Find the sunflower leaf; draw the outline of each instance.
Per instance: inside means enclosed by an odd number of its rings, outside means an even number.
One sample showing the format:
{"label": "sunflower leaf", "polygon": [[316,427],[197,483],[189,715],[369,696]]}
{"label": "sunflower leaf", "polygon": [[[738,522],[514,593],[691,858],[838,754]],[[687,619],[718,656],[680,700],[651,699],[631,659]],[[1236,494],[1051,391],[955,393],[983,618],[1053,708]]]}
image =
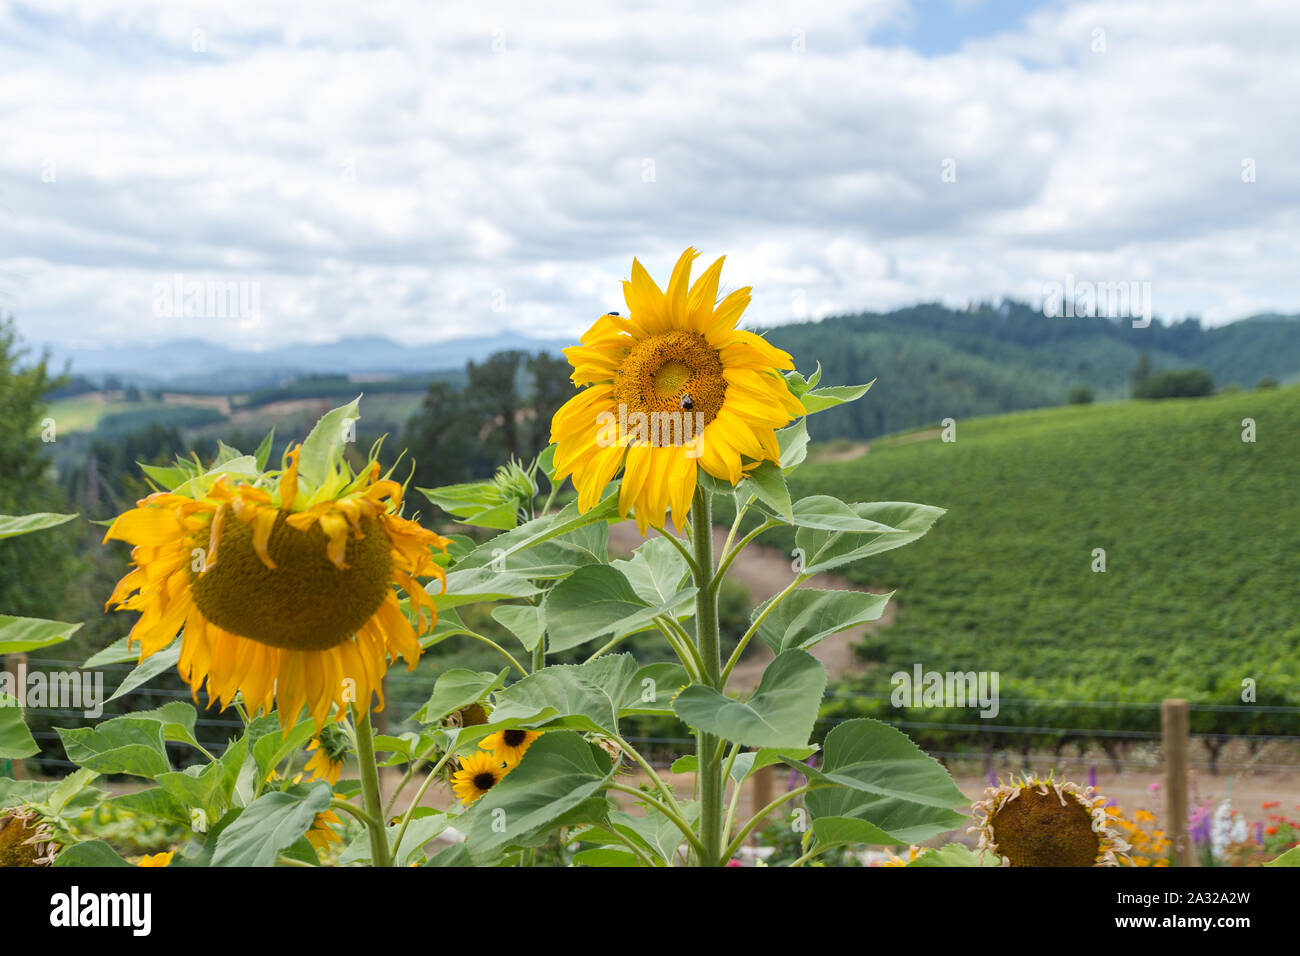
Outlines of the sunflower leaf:
{"label": "sunflower leaf", "polygon": [[[776,654],[793,647],[807,649],[832,635],[880,618],[894,592],[878,594],[846,590],[826,590],[807,589],[793,591],[764,618],[756,633]],[[754,610],[753,619],[757,620],[771,603],[770,599]]]}
{"label": "sunflower leaf", "polygon": [[803,650],[793,649],[779,654],[768,666],[754,695],[746,703],[726,697],[713,688],[702,684],[691,685],[679,694],[673,704],[674,713],[691,727],[743,745],[774,748],[805,747],[812,731],[826,682],[826,673],[822,663]]}
{"label": "sunflower leaf", "polygon": [[214,866],[272,866],[279,853],[291,846],[309,830],[317,815],[328,808],[331,797],[329,785],[322,783],[309,786],[296,786],[264,794],[252,802],[218,837],[212,862]]}
{"label": "sunflower leaf", "polygon": [[466,833],[468,850],[477,859],[491,855],[503,848],[535,839],[536,835],[561,821],[574,822],[573,813],[589,806],[591,813],[583,812],[580,816],[599,815],[601,800],[588,801],[598,796],[613,775],[613,767],[608,754],[572,731],[552,731],[535,740],[519,764],[460,817],[458,827]]}
{"label": "sunflower leaf", "polygon": [[484,699],[490,693],[503,685],[510,670],[509,666],[495,674],[488,672],[477,672],[461,668],[449,669],[439,676],[429,699],[413,716],[414,720],[426,724],[439,722],[452,713]]}
{"label": "sunflower leaf", "polygon": [[23,709],[16,698],[6,693],[0,693],[0,759],[24,759],[32,756],[40,751],[25,723]]}
{"label": "sunflower leaf", "polygon": [[0,655],[25,652],[43,648],[66,641],[81,628],[82,624],[0,615]]}
{"label": "sunflower leaf", "polygon": [[[944,509],[920,504],[893,502],[862,503],[844,506],[848,511],[832,513],[820,506],[814,509],[805,504],[811,499],[801,499],[796,511],[797,520],[805,522],[796,533],[796,545],[804,560],[804,574],[810,574],[831,570],[876,554],[909,544],[923,536],[944,513]],[[843,520],[846,524],[842,530],[832,530],[825,526]],[[855,528],[866,528],[876,526],[884,530],[849,530]]]}
{"label": "sunflower leaf", "polygon": [[754,495],[778,517],[788,524],[794,521],[790,494],[780,465],[765,460],[748,473],[747,477],[741,483],[741,487],[751,487]]}
{"label": "sunflower leaf", "polygon": [[805,409],[806,414],[812,414],[855,401],[865,395],[874,383],[874,379],[865,385],[849,386],[832,386],[825,388],[806,391],[800,397]]}
{"label": "sunflower leaf", "polygon": [[40,513],[33,513],[19,516],[0,515],[0,539],[21,535],[61,525],[76,518],[78,514]]}
{"label": "sunflower leaf", "polygon": [[337,459],[341,459],[345,446],[355,439],[355,423],[359,418],[360,394],[356,399],[323,415],[302,443],[299,459],[299,476],[315,488],[322,487],[330,475]]}
{"label": "sunflower leaf", "polygon": [[558,583],[547,593],[542,609],[548,640],[548,651],[552,653],[570,649],[601,638],[614,639],[652,628],[656,617],[667,614],[675,614],[694,597],[696,589],[692,587],[679,590],[660,603],[651,604],[639,595],[621,571],[612,565],[592,565],[580,568]]}

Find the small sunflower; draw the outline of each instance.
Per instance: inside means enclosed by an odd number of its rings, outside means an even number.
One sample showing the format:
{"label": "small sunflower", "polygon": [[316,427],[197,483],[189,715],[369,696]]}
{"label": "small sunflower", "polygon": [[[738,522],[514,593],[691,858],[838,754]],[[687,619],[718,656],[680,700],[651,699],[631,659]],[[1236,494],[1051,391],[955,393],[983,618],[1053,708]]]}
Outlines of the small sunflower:
{"label": "small sunflower", "polygon": [[[417,637],[436,621],[436,606],[416,577],[446,578],[431,549],[446,549],[447,540],[398,515],[403,487],[381,475],[375,452],[358,475],[336,454],[322,474],[313,469],[314,482],[299,473],[300,446],[288,451],[282,471],[235,479],[227,471],[196,475],[173,490],[151,494],[115,520],[104,538],[131,542],[134,568],[120,581],[106,605],[142,612],[129,637],[139,644],[142,661],[166,647],[183,628],[178,670],[196,694],[203,684],[224,710],[239,693],[250,709],[269,712],[278,704],[284,727],[292,725],[305,705],[318,728],[326,723],[332,705],[367,707],[376,692],[383,707],[381,682],[390,657],[401,656],[413,670],[422,650]],[[400,606],[395,586],[406,592],[418,623],[412,628]]]}
{"label": "small sunflower", "polygon": [[541,736],[541,732],[516,729],[505,729],[492,734],[480,742],[480,747],[493,753],[495,757],[502,761],[509,767],[517,765],[534,740]]}
{"label": "small sunflower", "polygon": [[928,847],[920,847],[916,845],[909,846],[905,856],[900,856],[895,854],[890,850],[886,849],[887,859],[879,866],[890,867],[905,867],[930,850]]}
{"label": "small sunflower", "polygon": [[138,867],[153,868],[165,867],[169,866],[174,856],[174,851],[168,851],[145,856],[141,858],[137,864]]}
{"label": "small sunflower", "polygon": [[51,827],[43,821],[38,813],[30,808],[19,807],[6,810],[0,809],[0,867],[40,867],[52,865],[59,849]]}
{"label": "small sunflower", "polygon": [[697,250],[687,249],[677,262],[665,291],[661,291],[636,259],[623,289],[630,316],[609,313],[597,320],[583,336],[580,345],[563,350],[573,366],[572,381],[584,389],[556,412],[551,427],[557,481],[571,475],[582,512],[597,504],[605,487],[623,469],[618,508],[624,518],[631,512],[643,534],[649,524],[662,525],[669,511],[679,531],[685,522],[700,467],[714,477],[736,485],[747,471],[765,460],[778,461],[780,452],[775,430],[806,412],[779,372],[795,368],[790,356],[754,333],[735,328],[750,299],[750,288],[742,288],[716,302],[723,259],[718,259],[691,285],[689,272]]}
{"label": "small sunflower", "polygon": [[454,792],[464,806],[468,806],[480,798],[505,777],[509,769],[500,758],[490,751],[480,750],[461,759],[460,768],[452,776],[452,784]]}
{"label": "small sunflower", "polygon": [[1128,861],[1124,854],[1130,846],[1112,825],[1112,816],[1107,812],[1106,800],[1091,787],[1083,788],[1073,783],[1022,776],[1000,786],[987,788],[984,799],[973,804],[977,825],[970,830],[978,834],[981,857],[986,850],[998,855],[1009,866],[1033,866],[1074,867],[1115,866]]}
{"label": "small sunflower", "polygon": [[312,754],[303,769],[310,774],[309,780],[325,780],[332,786],[337,784],[349,746],[349,742],[345,732],[334,723],[325,725],[308,746],[308,752]]}
{"label": "small sunflower", "polygon": [[331,844],[342,844],[342,838],[333,827],[341,825],[341,820],[336,813],[330,810],[315,815],[311,829],[304,835],[320,855],[328,852]]}

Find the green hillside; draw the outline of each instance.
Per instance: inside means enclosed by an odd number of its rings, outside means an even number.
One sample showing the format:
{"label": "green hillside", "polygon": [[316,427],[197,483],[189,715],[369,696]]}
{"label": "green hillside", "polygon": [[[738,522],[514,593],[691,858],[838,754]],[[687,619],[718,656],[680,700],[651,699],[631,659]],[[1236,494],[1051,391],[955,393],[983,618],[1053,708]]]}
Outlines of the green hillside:
{"label": "green hillside", "polygon": [[884,313],[865,313],[776,327],[766,331],[768,339],[791,353],[802,370],[821,362],[827,382],[879,381],[872,399],[830,411],[819,424],[820,438],[870,438],[952,417],[961,418],[1064,404],[1069,389],[1086,384],[1100,401],[1129,397],[1131,372],[1145,352],[1155,370],[1194,366],[1207,369],[1217,386],[1236,384],[1250,388],[1266,375],[1285,383],[1300,382],[1300,321],[1293,317],[1260,316],[1209,330],[1193,319],[1168,324],[1157,318],[1145,329],[1104,318],[1051,318],[1023,303],[1007,302],[958,311],[938,304],[924,304]]}
{"label": "green hillside", "polygon": [[[1296,599],[1300,570],[1300,386],[1187,400],[1063,407],[958,422],[955,442],[880,443],[856,461],[810,463],[795,475],[791,490],[796,496],[827,492],[847,500],[909,500],[944,506],[949,512],[924,540],[849,568],[857,583],[898,589],[896,622],[866,639],[865,656],[882,664],[858,684],[862,690],[888,691],[888,674],[921,663],[929,671],[1000,671],[1003,698],[1152,701],[1171,696],[1239,705],[1243,678],[1257,680],[1259,702],[1300,704],[1300,616]],[[1295,714],[1271,721],[1272,732],[1300,734]],[[1257,442],[1242,443],[1242,419],[1257,422]],[[1105,548],[1106,573],[1092,572],[1095,548]]]}

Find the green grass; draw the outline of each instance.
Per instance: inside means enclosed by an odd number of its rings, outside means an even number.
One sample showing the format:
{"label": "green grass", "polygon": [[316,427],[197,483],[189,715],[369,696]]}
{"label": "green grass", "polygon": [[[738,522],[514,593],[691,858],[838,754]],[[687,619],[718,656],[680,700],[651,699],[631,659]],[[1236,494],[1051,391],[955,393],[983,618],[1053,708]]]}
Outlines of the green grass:
{"label": "green grass", "polygon": [[[884,664],[856,683],[861,690],[889,690],[888,674],[920,662],[927,670],[1000,671],[1002,697],[1151,701],[1173,696],[1237,704],[1243,678],[1256,679],[1261,701],[1300,704],[1300,614],[1296,614],[1300,561],[1300,387],[1199,399],[1070,406],[957,422],[956,442],[875,443],[867,456],[848,463],[811,461],[791,477],[794,496],[828,492],[845,500],[907,500],[942,506],[949,511],[923,540],[851,567],[848,573],[857,583],[899,589],[894,624],[867,638],[864,654]],[[1242,419],[1257,422],[1257,443],[1242,443]],[[1106,573],[1091,571],[1095,548],[1106,549]]]}

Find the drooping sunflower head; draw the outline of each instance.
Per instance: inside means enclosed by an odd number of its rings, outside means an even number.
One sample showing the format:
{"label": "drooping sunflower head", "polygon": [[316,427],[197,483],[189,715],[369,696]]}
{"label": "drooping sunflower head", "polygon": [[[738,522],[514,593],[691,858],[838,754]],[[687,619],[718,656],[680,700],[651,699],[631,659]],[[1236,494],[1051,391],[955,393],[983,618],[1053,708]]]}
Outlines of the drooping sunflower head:
{"label": "drooping sunflower head", "polygon": [[452,789],[463,805],[467,806],[478,800],[504,778],[510,769],[501,758],[491,751],[479,750],[460,759],[460,768],[452,776]]}
{"label": "drooping sunflower head", "polygon": [[337,723],[327,723],[307,747],[311,755],[303,769],[310,774],[310,780],[325,780],[332,786],[337,783],[343,766],[343,762],[349,751],[350,743],[346,734]]}
{"label": "drooping sunflower head", "polygon": [[55,841],[52,828],[44,822],[36,811],[27,806],[0,810],[0,867],[39,867],[52,865],[59,848]]}
{"label": "drooping sunflower head", "polygon": [[1074,783],[1022,776],[1000,786],[987,788],[984,799],[973,804],[980,852],[993,852],[1009,866],[1089,867],[1119,865],[1129,846],[1111,823],[1104,798],[1091,787],[1083,788]]}
{"label": "drooping sunflower head", "polygon": [[791,357],[754,333],[735,328],[751,297],[747,287],[716,301],[723,259],[716,260],[692,285],[689,272],[698,252],[689,248],[679,259],[663,292],[635,259],[630,280],[623,284],[629,316],[610,313],[600,318],[566,354],[574,368],[572,381],[583,390],[555,413],[551,430],[557,481],[571,475],[583,512],[597,503],[605,486],[623,469],[618,505],[622,516],[632,513],[643,533],[649,525],[663,525],[669,512],[679,530],[685,521],[700,469],[733,485],[760,462],[780,460],[776,430],[805,412],[800,400],[792,394],[780,372],[794,368]]}
{"label": "drooping sunflower head", "polygon": [[541,736],[541,732],[518,729],[505,729],[492,734],[480,742],[479,747],[492,752],[494,756],[510,767],[517,765],[533,742]]}
{"label": "drooping sunflower head", "polygon": [[[131,543],[133,568],[119,583],[106,605],[142,612],[130,635],[143,660],[167,646],[183,629],[178,668],[196,694],[201,686],[224,708],[239,694],[250,709],[269,712],[277,703],[285,728],[297,720],[304,704],[319,728],[327,722],[332,706],[368,707],[379,687],[390,657],[402,656],[413,669],[421,651],[418,637],[436,621],[436,607],[417,577],[446,578],[431,549],[446,550],[447,540],[398,515],[403,487],[380,473],[376,447],[362,470],[354,473],[338,449],[315,440],[318,430],[286,453],[282,470],[265,472],[251,456],[229,457],[207,472],[192,461],[166,471],[178,483],[145,498],[115,520],[105,537]],[[405,592],[416,620],[413,627],[402,610],[396,588]]]}

